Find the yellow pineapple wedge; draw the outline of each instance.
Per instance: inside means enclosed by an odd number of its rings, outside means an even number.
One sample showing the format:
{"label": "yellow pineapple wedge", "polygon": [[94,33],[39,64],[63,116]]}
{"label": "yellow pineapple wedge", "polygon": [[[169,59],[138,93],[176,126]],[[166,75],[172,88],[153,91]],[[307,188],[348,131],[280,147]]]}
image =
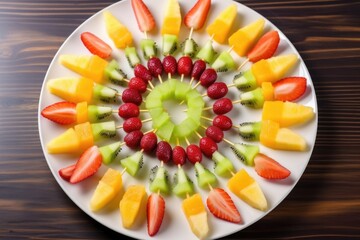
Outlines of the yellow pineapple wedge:
{"label": "yellow pineapple wedge", "polygon": [[80,142],[76,133],[74,129],[72,128],[69,129],[59,136],[51,140],[47,145],[47,149],[48,153],[52,154],[67,153],[73,153],[78,152],[78,151],[80,147]]}
{"label": "yellow pineapple wedge", "polygon": [[262,211],[264,211],[268,208],[266,199],[260,187],[256,181],[243,169],[241,169],[230,179],[229,180],[227,185],[230,190],[241,199],[248,204],[253,207]]}
{"label": "yellow pineapple wedge", "polygon": [[205,239],[209,231],[208,223],[207,218],[207,213],[201,197],[200,194],[194,194],[193,196],[189,197],[183,201],[182,206],[183,212],[184,212],[192,231],[199,239]]}
{"label": "yellow pineapple wedge", "polygon": [[84,77],[89,78],[98,83],[103,83],[105,79],[104,76],[104,71],[108,64],[109,63],[105,60],[96,55],[85,56],[83,55],[61,55],[60,58],[60,63],[66,67]]}
{"label": "yellow pineapple wedge", "polygon": [[168,0],[165,12],[165,16],[164,18],[162,27],[161,32],[162,35],[167,34],[175,35],[178,36],[180,30],[181,24],[181,16],[180,7],[178,1],[179,0]]}
{"label": "yellow pineapple wedge", "polygon": [[124,49],[131,46],[133,42],[133,40],[131,32],[117,19],[108,11],[105,11],[103,14],[104,16],[106,27],[107,32],[109,36],[112,40],[117,48]]}
{"label": "yellow pineapple wedge", "polygon": [[229,6],[217,16],[215,20],[205,29],[211,38],[213,35],[213,39],[217,42],[221,44],[225,43],[227,39],[237,14],[237,5],[233,4]]}
{"label": "yellow pineapple wedge", "polygon": [[121,201],[119,206],[120,208],[120,212],[122,220],[123,227],[128,229],[132,227],[140,212],[141,207],[142,209],[142,204],[144,203],[144,199],[147,198],[147,193],[146,195],[145,187],[141,185],[134,185],[129,187],[128,187]]}
{"label": "yellow pineapple wedge", "polygon": [[80,144],[79,150],[82,152],[91,147],[94,145],[94,139],[91,125],[89,122],[85,122],[74,126],[74,129],[79,140]]}
{"label": "yellow pineapple wedge", "polygon": [[111,168],[109,168],[99,182],[91,199],[90,206],[91,210],[93,211],[97,211],[101,209],[107,205],[120,191],[122,187],[122,177],[120,172]]}
{"label": "yellow pineapple wedge", "polygon": [[229,46],[233,47],[233,50],[241,57],[245,56],[251,48],[256,42],[258,38],[262,35],[265,23],[265,19],[260,19],[240,29],[236,32],[231,35],[229,39]]}
{"label": "yellow pineapple wedge", "polygon": [[88,106],[87,102],[81,102],[76,105],[76,114],[77,122],[78,124],[83,123],[89,121],[88,114]]}

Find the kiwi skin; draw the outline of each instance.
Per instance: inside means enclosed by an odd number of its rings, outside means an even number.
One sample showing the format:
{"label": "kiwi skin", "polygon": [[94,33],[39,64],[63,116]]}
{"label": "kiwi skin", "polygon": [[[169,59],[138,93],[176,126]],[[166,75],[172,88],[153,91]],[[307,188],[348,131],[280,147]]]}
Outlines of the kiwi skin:
{"label": "kiwi skin", "polygon": [[241,123],[239,129],[239,134],[244,140],[249,141],[259,141],[260,135],[261,126],[261,122],[243,122],[245,123]]}

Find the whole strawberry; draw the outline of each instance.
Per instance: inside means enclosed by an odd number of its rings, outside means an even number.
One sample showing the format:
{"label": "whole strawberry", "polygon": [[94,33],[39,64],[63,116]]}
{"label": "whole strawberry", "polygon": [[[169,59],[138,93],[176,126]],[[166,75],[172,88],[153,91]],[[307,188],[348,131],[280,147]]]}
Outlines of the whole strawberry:
{"label": "whole strawberry", "polygon": [[160,141],[157,145],[156,151],[156,155],[159,160],[165,162],[165,163],[170,161],[172,158],[172,150],[171,146],[168,142],[164,141]]}
{"label": "whole strawberry", "polygon": [[137,90],[140,93],[145,93],[147,89],[147,82],[146,82],[140,78],[136,77],[134,77],[130,79],[128,86],[129,88]]}
{"label": "whole strawberry", "polygon": [[200,139],[200,141],[199,145],[201,150],[203,154],[209,158],[211,158],[214,152],[218,150],[217,144],[210,138],[208,137],[204,137]]}
{"label": "whole strawberry", "polygon": [[118,115],[123,118],[126,119],[133,117],[138,117],[140,112],[139,108],[136,104],[132,103],[125,103],[121,105],[120,106],[118,110]]}
{"label": "whole strawberry", "polygon": [[201,162],[202,160],[202,154],[201,150],[198,146],[194,144],[189,144],[191,145],[187,146],[186,151],[187,156],[190,162],[194,164],[197,162]]}
{"label": "whole strawberry", "polygon": [[177,71],[177,62],[175,58],[173,56],[169,55],[164,58],[162,63],[164,71],[168,74],[175,75]]}
{"label": "whole strawberry", "polygon": [[215,101],[215,103],[213,105],[213,112],[218,115],[222,115],[227,113],[231,111],[233,107],[232,101],[228,98],[222,98]]}
{"label": "whole strawberry", "polygon": [[155,149],[157,146],[157,137],[155,133],[151,132],[150,133],[146,133],[142,138],[140,144],[141,149],[142,149],[147,153],[152,153]]}
{"label": "whole strawberry", "polygon": [[199,59],[195,61],[193,65],[193,68],[191,73],[191,77],[197,80],[199,80],[201,75],[206,68],[206,64],[203,60]]}
{"label": "whole strawberry", "polygon": [[132,88],[126,88],[122,93],[122,101],[125,103],[133,103],[139,106],[142,102],[142,95],[136,90]]}
{"label": "whole strawberry", "polygon": [[134,69],[134,72],[135,76],[140,78],[144,80],[145,81],[151,81],[153,77],[152,76],[151,72],[144,66],[141,64],[137,64]]}
{"label": "whole strawberry", "polygon": [[157,77],[162,74],[163,70],[163,67],[160,59],[156,57],[153,57],[149,59],[147,64],[148,68],[152,75],[152,76]]}
{"label": "whole strawberry", "polygon": [[183,147],[179,146],[175,146],[173,149],[172,160],[173,158],[173,163],[176,165],[184,165],[186,161],[186,153]]}
{"label": "whole strawberry", "polygon": [[231,119],[228,117],[224,115],[217,115],[213,120],[213,125],[218,127],[219,128],[224,131],[226,131],[232,128],[233,124]]}
{"label": "whole strawberry", "polygon": [[215,126],[209,126],[206,130],[205,134],[206,134],[207,137],[211,138],[214,142],[218,143],[222,141],[224,137],[224,133],[223,132],[219,127]]}
{"label": "whole strawberry", "polygon": [[133,131],[140,130],[142,128],[142,124],[141,120],[137,117],[133,117],[125,120],[123,124],[123,128],[125,132],[129,133]]}
{"label": "whole strawberry", "polygon": [[140,142],[143,136],[143,133],[141,131],[137,130],[132,132],[131,132],[126,135],[124,139],[124,141],[129,148],[134,149],[138,148],[140,146]]}
{"label": "whole strawberry", "polygon": [[200,83],[202,86],[207,88],[208,87],[212,84],[217,80],[217,73],[214,69],[210,68],[204,70],[200,77]]}
{"label": "whole strawberry", "polygon": [[212,99],[218,99],[223,97],[228,93],[228,89],[227,85],[223,82],[216,82],[214,83],[208,87],[207,92],[208,97],[210,97]]}
{"label": "whole strawberry", "polygon": [[189,56],[182,56],[178,61],[177,70],[179,75],[188,76],[192,75],[191,74],[193,65],[192,60]]}

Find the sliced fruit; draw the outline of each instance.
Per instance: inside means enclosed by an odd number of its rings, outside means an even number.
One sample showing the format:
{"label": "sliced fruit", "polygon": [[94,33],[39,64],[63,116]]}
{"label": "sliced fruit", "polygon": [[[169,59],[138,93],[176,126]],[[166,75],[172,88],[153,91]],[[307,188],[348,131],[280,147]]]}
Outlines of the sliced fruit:
{"label": "sliced fruit", "polygon": [[245,71],[244,73],[240,73],[234,76],[233,82],[238,89],[242,91],[247,91],[254,90],[258,85],[258,84],[254,75],[252,72],[251,68],[250,70]]}
{"label": "sliced fruit", "polygon": [[194,39],[190,38],[192,39],[187,38],[182,44],[182,52],[184,56],[188,56],[192,58],[194,57],[197,52],[198,48],[198,46]]}
{"label": "sliced fruit", "polygon": [[147,201],[147,227],[149,236],[153,236],[156,235],[160,228],[164,217],[165,211],[165,202],[163,198],[158,194],[152,193],[149,197]]}
{"label": "sliced fruit", "polygon": [[255,157],[254,161],[255,165],[255,170],[259,176],[260,176],[267,179],[284,179],[288,177],[291,173],[291,172],[276,161],[273,159],[263,154],[259,154]]}
{"label": "sliced fruit", "polygon": [[196,58],[200,59],[204,61],[209,64],[212,64],[217,53],[215,51],[212,44],[213,41],[210,38],[205,44],[199,51],[196,56]]}
{"label": "sliced fruit", "polygon": [[79,140],[75,131],[73,128],[69,128],[69,129],[64,132],[64,133],[53,139],[47,144],[47,149],[48,153],[52,154],[69,153],[76,153],[79,151],[80,145],[80,140]]}
{"label": "sliced fruit", "polygon": [[83,32],[81,35],[81,40],[86,48],[93,54],[98,56],[104,59],[109,58],[112,52],[112,48],[106,43],[95,35],[89,32]]}
{"label": "sliced fruit", "polygon": [[263,92],[261,88],[257,88],[257,89],[241,94],[240,98],[241,104],[251,108],[258,109],[262,108],[265,100],[264,97]]}
{"label": "sliced fruit", "polygon": [[264,98],[264,101],[270,101],[274,100],[274,88],[272,83],[268,82],[263,82],[261,86],[263,98]]}
{"label": "sliced fruit", "polygon": [[175,175],[174,174],[174,178],[173,182],[174,186],[172,190],[173,193],[179,197],[185,198],[187,195],[191,195],[194,191],[194,189],[193,184],[183,169],[179,167]]}
{"label": "sliced fruit", "polygon": [[[111,107],[97,106],[93,105],[89,105],[87,108],[87,117],[90,122],[96,122],[104,119],[112,115],[112,113],[113,109]],[[80,104],[79,102],[78,106]]]}
{"label": "sliced fruit", "polygon": [[178,138],[182,138],[190,136],[195,130],[199,128],[200,124],[200,121],[196,121],[191,118],[186,118],[184,121],[174,127],[173,137]]}
{"label": "sliced fruit", "polygon": [[67,181],[69,181],[75,169],[76,165],[77,164],[72,164],[74,165],[71,165],[67,167],[60,169],[59,172],[58,172],[61,178]]}
{"label": "sliced fruit", "polygon": [[179,33],[181,25],[181,15],[180,8],[179,4],[177,0],[167,0],[167,5],[165,11],[165,16],[164,18],[162,27],[161,32],[162,35],[169,34],[177,36]]}
{"label": "sliced fruit", "polygon": [[[178,37],[175,35],[169,34],[165,34],[163,35],[162,46],[162,52],[164,56],[173,55],[178,48]],[[165,69],[165,66],[164,67]]]}
{"label": "sliced fruit", "polygon": [[124,195],[119,205],[122,222],[123,227],[128,229],[132,227],[135,221],[138,217],[141,212],[140,209],[143,209],[143,205],[145,201],[144,201],[147,196],[145,189],[145,187],[141,185],[131,185],[133,186],[129,186]]}
{"label": "sliced fruit", "polygon": [[85,122],[74,126],[74,129],[78,138],[80,142],[80,149],[78,149],[82,152],[94,145],[94,139],[91,125],[89,122]]}
{"label": "sliced fruit", "polygon": [[81,102],[76,105],[76,116],[77,122],[78,124],[83,123],[90,121],[90,117],[89,113],[88,106],[87,102]]}
{"label": "sliced fruit", "polygon": [[143,54],[144,58],[148,60],[152,57],[157,55],[157,49],[155,41],[151,39],[141,39],[140,44]]}
{"label": "sliced fruit", "polygon": [[227,71],[235,69],[235,62],[233,58],[229,52],[227,51],[225,51],[221,53],[212,64],[212,68],[213,68],[218,72],[227,72]]}
{"label": "sliced fruit", "polygon": [[132,45],[133,41],[131,32],[112,15],[109,11],[105,11],[103,14],[105,19],[106,29],[108,34],[114,43],[117,48],[124,49],[127,47]]}
{"label": "sliced fruit", "polygon": [[154,18],[148,8],[142,0],[132,0],[131,2],[132,6],[139,28],[141,32],[148,32],[152,30],[156,27]]}
{"label": "sliced fruit", "polygon": [[231,161],[223,155],[217,151],[215,151],[212,156],[212,158],[215,163],[215,168],[214,170],[217,175],[222,176],[229,176],[230,173],[234,171],[234,167]]}
{"label": "sliced fruit", "polygon": [[94,84],[93,89],[93,94],[94,98],[98,99],[104,102],[109,103],[116,102],[117,94],[117,90],[98,84]]}
{"label": "sliced fruit", "polygon": [[306,89],[306,78],[302,77],[288,77],[276,82],[273,86],[274,88],[274,96],[275,100],[286,101],[293,101],[299,98],[305,93]]}
{"label": "sliced fruit", "polygon": [[170,190],[169,184],[168,181],[168,174],[165,168],[161,166],[160,167],[156,166],[155,167],[151,169],[150,185],[149,187],[150,191],[154,193],[158,193],[169,194]]}
{"label": "sliced fruit", "polygon": [[212,187],[216,185],[217,183],[217,179],[215,175],[203,166],[198,162],[195,165],[195,167],[196,175],[199,187],[203,188],[204,189],[208,189],[210,185]]}
{"label": "sliced fruit", "polygon": [[77,106],[75,103],[64,101],[60,102],[58,102],[48,106],[41,111],[41,115],[46,118],[56,123],[63,125],[72,124],[77,122],[76,114],[76,110]]}
{"label": "sliced fruit", "polygon": [[121,148],[121,144],[120,142],[116,142],[111,144],[98,148],[102,156],[103,162],[105,164],[110,164],[117,156],[122,149]]}
{"label": "sliced fruit", "polygon": [[215,188],[210,191],[210,192],[207,199],[207,206],[209,210],[214,216],[223,220],[235,223],[240,223],[242,222],[240,214],[231,198],[228,193],[226,193],[223,189],[219,188]]}
{"label": "sliced fruit", "polygon": [[143,153],[140,151],[137,152],[130,156],[121,160],[120,161],[120,162],[122,166],[131,176],[135,176],[142,166],[143,164]]}
{"label": "sliced fruit", "polygon": [[256,44],[247,55],[248,59],[252,62],[254,63],[258,61],[263,59],[267,59],[273,56],[277,49],[280,41],[280,39],[279,35],[277,31],[273,30],[263,35]]}
{"label": "sliced fruit", "polygon": [[104,73],[107,80],[113,83],[118,85],[122,85],[125,83],[125,79],[127,78],[126,74],[121,70],[119,64],[116,60],[112,60],[107,66]]}
{"label": "sliced fruit", "polygon": [[210,37],[214,37],[212,38],[217,42],[221,44],[225,43],[227,39],[237,14],[237,5],[233,4],[229,6],[219,14],[216,18],[206,29],[206,30]]}
{"label": "sliced fruit", "polygon": [[193,196],[189,197],[183,201],[182,206],[183,211],[187,219],[193,233],[200,239],[204,239],[207,235],[209,231],[209,228],[207,219],[207,215],[204,204],[203,203],[200,194],[194,194]]}
{"label": "sliced fruit", "polygon": [[173,135],[173,130],[174,132],[175,127],[174,123],[171,121],[169,121],[165,123],[165,124],[158,128],[158,131],[156,133],[160,138],[166,141],[170,141]]}
{"label": "sliced fruit", "polygon": [[240,136],[246,140],[249,141],[258,141],[260,137],[261,126],[261,122],[245,122],[241,124],[240,123],[239,132]]}
{"label": "sliced fruit", "polygon": [[202,28],[206,20],[209,11],[211,6],[211,0],[198,0],[196,3],[185,16],[184,19],[184,24],[189,28],[193,28],[191,29],[197,30]]}
{"label": "sliced fruit", "polygon": [[247,165],[250,166],[254,166],[254,160],[255,156],[259,153],[259,147],[255,145],[241,144],[234,144],[234,145],[230,147],[237,157]]}
{"label": "sliced fruit", "polygon": [[128,62],[131,67],[133,68],[137,65],[141,63],[140,59],[138,55],[135,47],[126,47],[125,50],[125,55]]}
{"label": "sliced fruit", "polygon": [[99,182],[94,192],[90,202],[90,207],[92,211],[97,211],[101,209],[107,205],[120,191],[122,187],[122,177],[120,172],[116,170],[109,168]]}
{"label": "sliced fruit", "polygon": [[84,180],[96,173],[97,171],[100,167],[102,163],[102,157],[99,150],[97,146],[93,146],[89,148],[88,148],[81,156],[77,162],[76,165],[75,169],[70,179],[70,183],[74,184]]}
{"label": "sliced fruit", "polygon": [[116,129],[115,122],[113,121],[109,121],[107,122],[95,123],[91,124],[92,131],[95,142],[96,141],[102,138],[102,137],[109,138],[116,136]]}

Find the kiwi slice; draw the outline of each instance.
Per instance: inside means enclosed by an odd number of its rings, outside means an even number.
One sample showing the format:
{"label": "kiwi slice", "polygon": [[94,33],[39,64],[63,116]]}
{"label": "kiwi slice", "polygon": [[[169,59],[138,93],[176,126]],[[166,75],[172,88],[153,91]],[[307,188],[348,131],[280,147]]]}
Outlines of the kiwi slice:
{"label": "kiwi slice", "polygon": [[151,192],[157,193],[160,192],[164,194],[168,194],[170,191],[170,189],[168,181],[168,174],[165,168],[164,167],[160,167],[156,166],[155,167],[151,169],[150,180],[150,185],[149,187]]}
{"label": "kiwi slice", "polygon": [[212,40],[208,40],[204,46],[200,49],[196,56],[199,59],[201,59],[205,61],[206,63],[211,64],[213,61],[216,54],[217,54],[214,49],[212,44]]}
{"label": "kiwi slice", "polygon": [[124,78],[125,80],[127,77],[125,73],[121,70],[117,61],[116,60],[112,60],[107,66],[104,71],[105,78],[109,81],[113,83],[121,86],[125,84]]}
{"label": "kiwi slice", "polygon": [[89,105],[88,108],[88,118],[90,122],[96,122],[100,120],[102,120],[112,115],[112,108],[110,107],[97,106],[93,105]]}
{"label": "kiwi slice", "polygon": [[140,169],[142,168],[143,164],[143,153],[140,151],[137,152],[130,156],[121,160],[120,161],[120,162],[122,166],[131,176],[135,176],[139,170]]}
{"label": "kiwi slice", "polygon": [[247,122],[240,124],[239,133],[241,137],[248,141],[259,141],[261,128],[261,122]]}
{"label": "kiwi slice", "polygon": [[164,56],[171,55],[178,49],[178,38],[176,35],[168,34],[164,34],[163,37],[162,48],[162,52]]}
{"label": "kiwi slice", "polygon": [[111,103],[116,102],[116,98],[117,90],[111,88],[98,84],[94,84],[93,90],[93,94],[94,98],[98,99],[104,102]]}
{"label": "kiwi slice", "polygon": [[172,190],[174,194],[178,196],[179,197],[183,197],[183,198],[194,193],[194,189],[193,184],[182,168],[178,168],[177,172],[174,176],[174,181],[173,179],[174,185],[174,186]]}
{"label": "kiwi slice", "polygon": [[138,55],[135,47],[126,47],[125,50],[125,55],[129,64],[133,69],[136,65],[141,63],[140,59]]}
{"label": "kiwi slice", "polygon": [[173,121],[167,121],[167,122],[158,128],[156,134],[162,139],[169,142],[172,136],[175,126],[172,122]]}
{"label": "kiwi slice", "polygon": [[183,55],[186,56],[188,56],[192,58],[194,57],[196,53],[198,48],[198,44],[191,38],[192,39],[187,38],[181,45]]}
{"label": "kiwi slice", "polygon": [[108,164],[112,162],[117,156],[120,151],[122,150],[120,142],[116,142],[99,148],[99,150],[102,156],[102,160],[104,164]]}
{"label": "kiwi slice", "polygon": [[263,107],[264,102],[264,98],[263,93],[261,88],[257,88],[257,89],[241,94],[240,101],[241,99],[241,104],[252,108],[259,109]]}
{"label": "kiwi slice", "polygon": [[238,89],[242,91],[247,91],[254,90],[257,86],[257,82],[255,78],[250,68],[250,70],[245,71],[244,73],[240,73],[235,76],[233,80],[233,82]]}
{"label": "kiwi slice", "polygon": [[92,132],[93,136],[95,141],[100,139],[103,137],[110,138],[116,136],[116,129],[115,122],[113,121],[109,121],[107,122],[95,123],[91,124]]}
{"label": "kiwi slice", "polygon": [[242,144],[234,144],[234,146],[231,146],[231,148],[237,157],[247,165],[250,166],[254,166],[254,160],[255,156],[259,153],[259,147],[254,145]]}
{"label": "kiwi slice", "polygon": [[195,165],[195,170],[198,183],[198,184],[201,188],[206,189],[210,186],[215,186],[217,183],[217,179],[215,175],[207,169],[202,166],[198,161]]}
{"label": "kiwi slice", "polygon": [[212,68],[213,68],[218,72],[227,72],[227,71],[235,69],[235,62],[233,58],[229,52],[225,51],[221,53],[212,64]]}
{"label": "kiwi slice", "polygon": [[222,176],[229,176],[229,173],[234,171],[234,167],[231,161],[227,158],[217,151],[215,151],[212,156],[213,161],[215,162],[215,166],[214,170],[217,175]]}
{"label": "kiwi slice", "polygon": [[151,39],[142,39],[140,42],[141,50],[142,48],[143,55],[146,60],[148,60],[152,57],[157,55],[157,49],[155,41]]}

